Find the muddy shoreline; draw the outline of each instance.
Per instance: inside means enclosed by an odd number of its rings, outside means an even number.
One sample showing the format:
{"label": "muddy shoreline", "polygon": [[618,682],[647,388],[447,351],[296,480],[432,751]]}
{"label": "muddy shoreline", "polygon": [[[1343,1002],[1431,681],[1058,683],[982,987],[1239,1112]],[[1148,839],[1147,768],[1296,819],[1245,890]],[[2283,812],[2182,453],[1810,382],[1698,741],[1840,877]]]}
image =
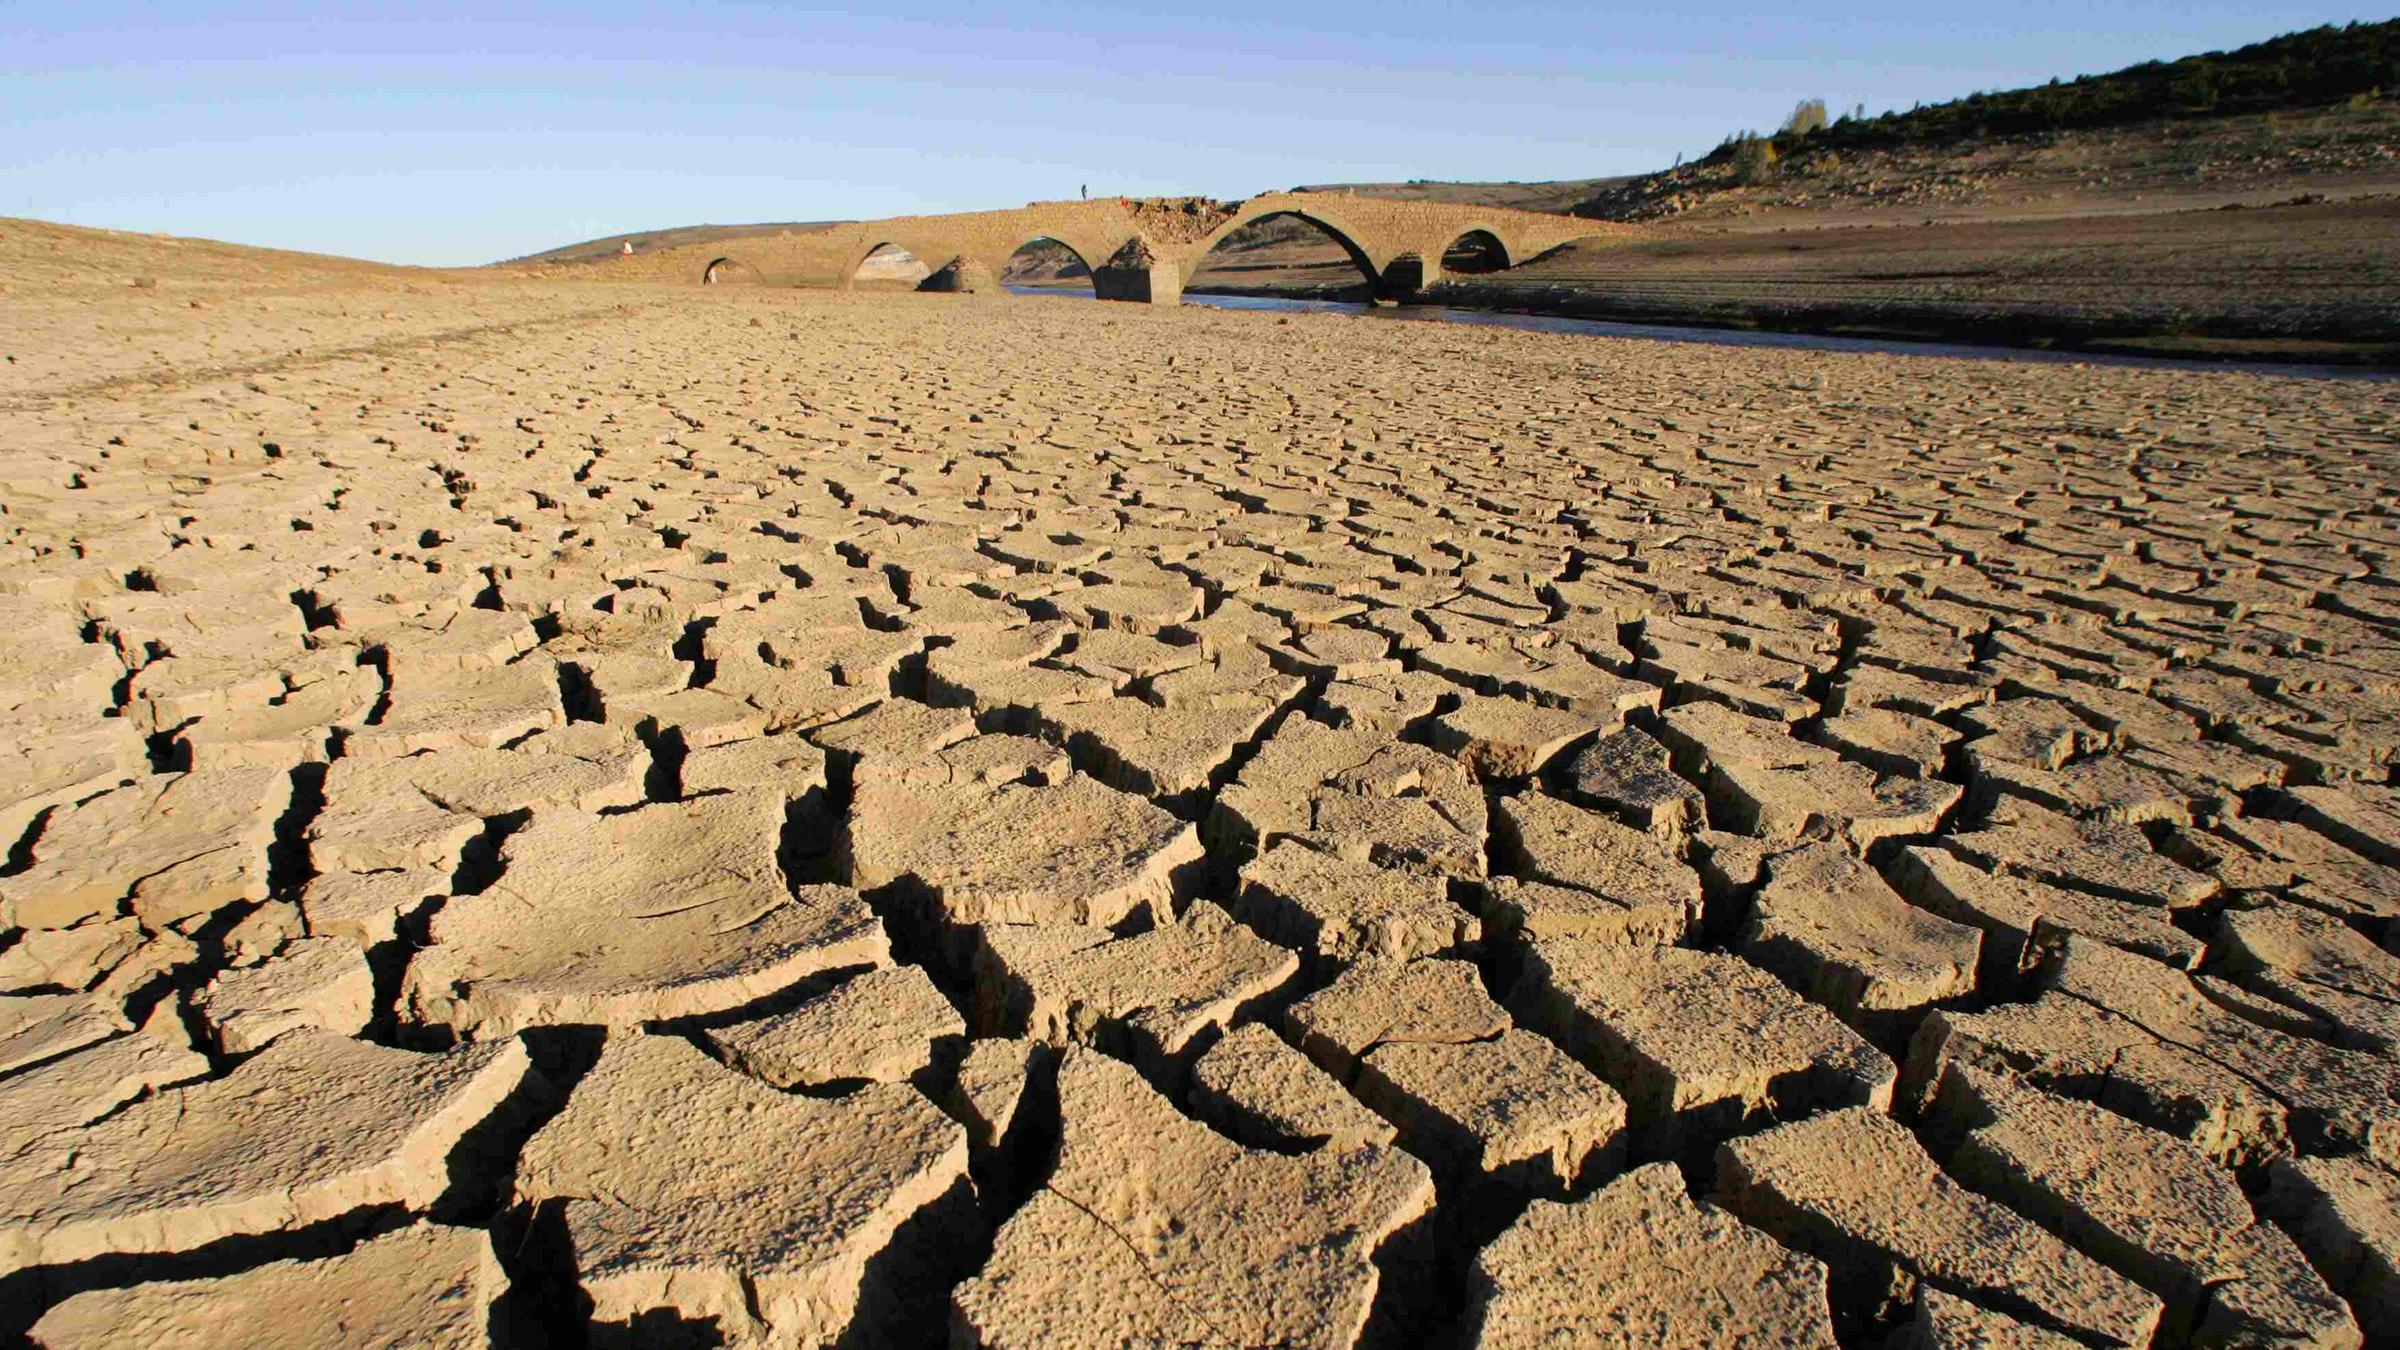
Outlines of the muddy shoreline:
{"label": "muddy shoreline", "polygon": [[[1577,319],[2211,361],[2270,362],[2385,368],[2400,365],[2400,262],[2390,244],[2400,226],[2400,197],[2372,192],[2340,200],[2304,200],[2240,209],[2182,209],[2123,215],[1906,222],[1860,218],[1772,228],[1762,220],[1698,228],[1669,227],[1643,240],[1579,240],[1495,274],[1449,275],[1408,302]],[[1238,277],[1196,276],[1186,292],[1360,301],[1369,291],[1341,257],[1288,249],[1280,267]]]}
{"label": "muddy shoreline", "polygon": [[[2072,351],[2193,361],[2334,366],[2400,370],[2400,336],[2382,338],[2261,332],[2230,314],[2181,331],[2134,331],[2125,326],[2031,308],[1966,312],[1940,305],[1811,303],[1775,306],[1730,299],[1696,304],[1664,304],[1643,298],[1554,285],[1510,286],[1470,283],[1438,285],[1406,300],[1377,304],[1424,305],[1489,312],[1749,332],[1777,332],[1860,339],[1982,346],[2005,350]],[[1349,303],[1372,302],[1371,290],[1364,286],[1188,286],[1185,294]]]}
{"label": "muddy shoreline", "polygon": [[1412,302],[1468,309],[1709,328],[1803,333],[1829,336],[2230,362],[2262,362],[2400,368],[2400,337],[2380,339],[2316,334],[2278,334],[2250,330],[2237,315],[2220,316],[2186,330],[2159,332],[2129,331],[2122,326],[2029,308],[1964,313],[1939,305],[1808,303],[1779,307],[1733,300],[1695,305],[1660,304],[1642,299],[1554,287],[1466,286],[1436,286]]}

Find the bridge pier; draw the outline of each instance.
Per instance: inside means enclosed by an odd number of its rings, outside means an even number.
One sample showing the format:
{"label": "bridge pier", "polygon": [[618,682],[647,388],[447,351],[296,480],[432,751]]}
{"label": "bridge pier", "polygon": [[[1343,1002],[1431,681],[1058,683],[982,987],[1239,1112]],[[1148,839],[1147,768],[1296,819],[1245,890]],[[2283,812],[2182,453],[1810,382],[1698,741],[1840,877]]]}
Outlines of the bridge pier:
{"label": "bridge pier", "polygon": [[922,292],[951,293],[998,293],[1001,287],[994,270],[985,264],[964,256],[953,258],[919,283],[916,289]]}
{"label": "bridge pier", "polygon": [[1410,254],[1393,259],[1378,275],[1374,287],[1375,298],[1387,300],[1407,299],[1440,282],[1443,274],[1438,263],[1428,265],[1420,255]]}
{"label": "bridge pier", "polygon": [[1179,305],[1183,287],[1181,268],[1173,262],[1151,260],[1137,265],[1121,265],[1113,262],[1093,270],[1095,298],[1165,306]]}
{"label": "bridge pier", "polygon": [[1095,297],[1101,299],[1169,306],[1179,304],[1185,275],[1180,262],[1159,257],[1139,235],[1128,240],[1093,271]]}

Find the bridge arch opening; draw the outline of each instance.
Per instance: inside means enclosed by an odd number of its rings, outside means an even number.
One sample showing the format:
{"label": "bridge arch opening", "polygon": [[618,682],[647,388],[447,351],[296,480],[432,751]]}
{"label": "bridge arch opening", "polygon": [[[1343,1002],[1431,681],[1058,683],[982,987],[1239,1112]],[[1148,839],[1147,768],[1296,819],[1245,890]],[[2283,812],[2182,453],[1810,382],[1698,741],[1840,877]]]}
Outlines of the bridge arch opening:
{"label": "bridge arch opening", "polygon": [[1253,294],[1325,299],[1372,300],[1380,274],[1358,244],[1334,227],[1293,210],[1262,215],[1223,235],[1197,263],[1185,288],[1190,293]]}
{"label": "bridge arch opening", "polygon": [[730,257],[719,257],[706,264],[701,280],[704,285],[737,284],[759,284],[763,279],[756,269],[737,259]]}
{"label": "bridge arch opening", "polygon": [[876,289],[913,289],[932,274],[933,268],[902,245],[888,241],[879,243],[865,253],[851,270],[848,280],[852,286]]}
{"label": "bridge arch opening", "polygon": [[1500,239],[1490,231],[1478,228],[1469,230],[1457,237],[1445,248],[1441,261],[1442,270],[1446,273],[1470,275],[1504,270],[1512,265],[1506,247]]}
{"label": "bridge arch opening", "polygon": [[1072,246],[1051,236],[1037,236],[1019,245],[1011,254],[1002,269],[1000,279],[1003,285],[1011,289],[1074,296],[1091,296],[1095,291],[1092,265]]}

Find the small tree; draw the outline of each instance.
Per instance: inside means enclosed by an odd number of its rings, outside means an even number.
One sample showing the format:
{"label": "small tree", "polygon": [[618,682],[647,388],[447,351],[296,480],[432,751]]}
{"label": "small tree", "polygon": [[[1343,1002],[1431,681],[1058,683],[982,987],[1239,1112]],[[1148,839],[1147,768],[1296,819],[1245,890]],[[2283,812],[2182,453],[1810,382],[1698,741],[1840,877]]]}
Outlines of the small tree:
{"label": "small tree", "polygon": [[1732,158],[1737,183],[1744,186],[1756,185],[1773,179],[1778,155],[1772,139],[1755,135],[1745,135],[1736,144]]}
{"label": "small tree", "polygon": [[1827,107],[1824,99],[1808,99],[1799,102],[1781,129],[1780,136],[1798,138],[1822,129],[1828,125]]}

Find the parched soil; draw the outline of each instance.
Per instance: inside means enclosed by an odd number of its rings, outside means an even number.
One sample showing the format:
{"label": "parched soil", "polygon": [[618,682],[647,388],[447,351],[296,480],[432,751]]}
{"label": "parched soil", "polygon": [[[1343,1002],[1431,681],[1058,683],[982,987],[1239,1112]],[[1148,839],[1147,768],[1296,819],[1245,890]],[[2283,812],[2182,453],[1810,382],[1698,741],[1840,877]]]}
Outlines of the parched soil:
{"label": "parched soil", "polygon": [[258,1344],[300,1345],[2061,1347],[2387,1344],[2400,1284],[2400,588],[2393,400],[2378,382],[1719,348],[1411,324],[962,296],[605,287],[383,272],[244,290],[162,270],[154,285],[2,310],[0,653],[0,1334],[47,1346]]}

